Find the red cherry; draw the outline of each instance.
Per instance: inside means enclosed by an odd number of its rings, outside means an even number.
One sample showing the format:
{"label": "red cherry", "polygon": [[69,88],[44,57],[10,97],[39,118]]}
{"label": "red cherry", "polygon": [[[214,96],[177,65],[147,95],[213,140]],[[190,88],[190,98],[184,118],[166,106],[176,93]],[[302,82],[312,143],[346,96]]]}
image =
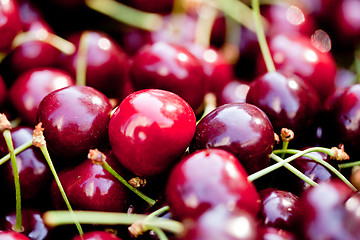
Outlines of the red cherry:
{"label": "red cherry", "polygon": [[217,102],[218,106],[230,103],[238,102],[242,102],[242,103],[246,102],[246,98],[249,88],[250,88],[249,83],[239,80],[233,80],[231,81],[225,85],[221,92],[220,96],[217,100]]}
{"label": "red cherry", "polygon": [[31,240],[31,239],[20,233],[15,232],[11,231],[2,231],[4,232],[0,232],[0,239],[9,240]]}
{"label": "red cherry", "polygon": [[200,150],[182,159],[171,171],[165,191],[165,196],[174,217],[178,219],[191,218],[195,219],[208,210],[219,205],[224,205],[236,209],[245,209],[253,214],[257,214],[259,210],[259,196],[254,185],[247,180],[247,174],[245,170],[234,155],[224,150],[218,149],[207,149]]}
{"label": "red cherry", "polygon": [[1,1],[0,4],[0,14],[3,22],[1,23],[0,30],[0,36],[2,40],[0,43],[0,50],[1,52],[5,52],[9,50],[11,46],[13,40],[16,35],[22,28],[21,21],[20,23],[19,8],[16,0],[9,0],[7,1]]}
{"label": "red cherry", "polygon": [[150,176],[158,174],[162,172],[173,164],[182,155],[189,144],[194,134],[196,126],[196,121],[194,113],[190,106],[180,97],[173,93],[164,90],[150,89],[135,92],[131,94],[123,100],[110,119],[109,128],[109,136],[111,148],[122,165],[137,175],[142,176]]}
{"label": "red cherry", "polygon": [[9,93],[10,100],[12,104],[25,122],[31,126],[36,125],[37,121],[37,113],[38,107],[41,101],[46,95],[55,90],[69,86],[74,84],[74,80],[71,75],[59,69],[51,68],[37,68],[28,71],[20,75],[15,81],[11,87]]}
{"label": "red cherry", "polygon": [[44,129],[44,135],[49,149],[59,156],[63,156],[62,161],[69,162],[72,157],[81,154],[86,154],[92,148],[96,148],[106,144],[108,125],[112,108],[108,98],[103,94],[93,88],[86,86],[71,86],[56,90],[47,95],[41,102],[38,109],[38,121],[41,122]]}
{"label": "red cherry", "polygon": [[114,233],[102,231],[92,231],[94,232],[89,232],[85,233],[81,236],[77,236],[72,239],[74,240],[122,240],[114,234]]}

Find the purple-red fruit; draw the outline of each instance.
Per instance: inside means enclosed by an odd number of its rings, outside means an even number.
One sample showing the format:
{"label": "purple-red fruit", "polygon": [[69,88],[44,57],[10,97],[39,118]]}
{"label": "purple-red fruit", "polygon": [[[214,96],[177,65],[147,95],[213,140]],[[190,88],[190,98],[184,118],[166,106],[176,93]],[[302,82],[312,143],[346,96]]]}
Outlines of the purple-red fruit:
{"label": "purple-red fruit", "polygon": [[72,239],[74,240],[122,240],[113,233],[104,231],[94,231],[85,233],[81,236],[77,236]]}

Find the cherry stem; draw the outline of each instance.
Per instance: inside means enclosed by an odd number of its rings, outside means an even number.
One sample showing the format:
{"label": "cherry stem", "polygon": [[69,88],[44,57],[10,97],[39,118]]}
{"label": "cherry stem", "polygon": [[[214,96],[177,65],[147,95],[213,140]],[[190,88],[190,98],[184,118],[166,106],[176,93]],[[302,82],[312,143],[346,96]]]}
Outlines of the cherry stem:
{"label": "cherry stem", "polygon": [[85,0],[86,5],[90,8],[97,11],[102,13],[118,21],[122,22],[131,26],[145,30],[152,31],[160,29],[163,25],[163,20],[161,15],[153,13],[144,12],[121,3],[114,0]]}
{"label": "cherry stem", "polygon": [[198,16],[195,33],[195,43],[205,47],[208,48],[210,45],[211,34],[212,30],[217,14],[217,10],[214,5],[215,4],[211,1],[208,3],[203,3],[201,7]]}
{"label": "cherry stem", "polygon": [[129,189],[137,195],[144,200],[151,206],[153,206],[156,202],[156,201],[150,198],[137,189],[132,186],[109,165],[106,161],[102,161],[101,166],[110,173],[123,184]]}
{"label": "cherry stem", "polygon": [[[288,149],[289,142],[294,138],[294,132],[291,130],[286,128],[282,128],[281,130],[281,134],[280,134],[282,142],[282,150],[284,150]],[[287,153],[283,152],[281,156],[281,158],[285,159],[285,154]]]}
{"label": "cherry stem", "polygon": [[12,166],[14,179],[15,186],[16,202],[16,222],[13,230],[17,232],[22,232],[23,230],[22,224],[21,203],[21,196],[20,183],[18,170],[16,160],[13,144],[10,130],[7,129],[3,131],[3,135],[5,139],[8,148]]}
{"label": "cherry stem", "polygon": [[86,77],[87,59],[87,55],[89,44],[88,39],[89,41],[89,32],[86,31],[82,33],[80,38],[79,43],[76,61],[76,85],[83,86],[87,85],[86,84]]}
{"label": "cherry stem", "polygon": [[154,227],[150,230],[154,231],[159,239],[160,240],[168,240],[168,238],[164,232],[159,228],[155,227]]}
{"label": "cherry stem", "polygon": [[69,201],[63,187],[57,174],[55,168],[48,152],[46,144],[40,146],[40,150],[41,150],[46,160],[53,175],[58,187],[61,194],[70,214],[71,218],[71,223],[75,224],[78,231],[81,237],[83,235],[83,231],[81,226],[77,218],[76,217]]}
{"label": "cherry stem", "polygon": [[[322,165],[328,169],[333,173],[347,185],[354,191],[356,192],[357,190],[346,177],[342,175],[339,171],[330,164],[324,160],[311,154],[305,154],[302,156],[307,157],[317,162]],[[291,149],[287,149],[285,150],[275,150],[274,153],[280,153],[291,154],[295,154],[300,152],[300,150]]]}
{"label": "cherry stem", "polygon": [[[14,150],[14,154],[16,155],[23,151],[32,146],[32,141],[33,140],[29,141],[21,145],[15,149]],[[0,159],[0,165],[4,164],[6,162],[9,160],[10,160],[10,153],[6,155]]]}
{"label": "cherry stem", "polygon": [[[146,218],[150,215],[140,214],[133,214],[113,212],[86,211],[73,211],[74,214],[79,222],[83,224],[110,225],[130,225],[136,222],[138,222],[151,229],[159,228],[165,231],[173,233],[177,235],[182,233],[184,231],[184,227],[182,223],[174,220],[153,216],[149,219]],[[60,225],[64,225],[71,224],[73,220],[71,214],[67,211],[48,211],[44,213],[43,217],[45,224],[51,227],[55,227]]]}
{"label": "cherry stem", "polygon": [[360,161],[355,161],[353,162],[338,164],[339,169],[351,168],[352,167],[360,165]]}
{"label": "cherry stem", "polygon": [[253,11],[253,15],[256,29],[256,32],[261,51],[266,65],[267,71],[270,72],[276,71],[276,69],[273,61],[271,55],[268,44],[267,43],[264,29],[261,20],[260,7],[259,0],[252,0],[251,3]]}

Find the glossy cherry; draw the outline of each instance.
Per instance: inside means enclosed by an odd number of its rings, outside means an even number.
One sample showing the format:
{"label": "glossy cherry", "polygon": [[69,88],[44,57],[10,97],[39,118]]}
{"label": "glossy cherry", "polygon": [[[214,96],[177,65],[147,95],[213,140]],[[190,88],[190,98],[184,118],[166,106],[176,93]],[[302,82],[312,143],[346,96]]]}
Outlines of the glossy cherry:
{"label": "glossy cherry", "polygon": [[0,239],[13,240],[32,240],[21,233],[19,233],[11,231],[2,231],[4,232],[0,232]]}
{"label": "glossy cherry", "polygon": [[[82,210],[126,212],[130,204],[130,190],[128,189],[120,182],[101,166],[93,163],[89,158],[74,167],[64,169],[59,172],[59,178],[73,208]],[[51,187],[51,195],[53,203],[56,209],[67,209],[61,194],[55,181],[53,181]],[[119,163],[111,151],[106,154],[106,161],[113,169],[123,177],[126,177],[124,169]]]}
{"label": "glossy cherry", "polygon": [[87,232],[85,233],[81,236],[77,236],[72,239],[74,240],[121,240],[121,238],[117,237],[114,233],[103,231],[94,231],[90,232]]}
{"label": "glossy cherry", "polygon": [[[122,49],[119,44],[104,32],[88,31],[81,32],[72,34],[68,39],[77,47],[77,51],[72,55],[65,55],[63,54],[60,60],[60,65],[75,77],[76,75],[76,68],[78,64],[78,59],[81,54],[85,54],[86,66],[86,85],[90,86],[102,92],[109,97],[118,97],[121,88],[123,88],[126,76],[126,72],[128,67],[128,57]],[[81,52],[80,48],[86,48],[86,51]],[[85,44],[81,47],[80,44]]]}
{"label": "glossy cherry", "polygon": [[105,95],[91,87],[85,86],[70,86],[68,87],[56,90],[47,95],[41,102],[38,109],[38,122],[42,122],[42,127],[45,129],[44,134],[49,150],[63,157],[61,161],[65,162],[69,162],[71,157],[81,154],[86,154],[92,148],[96,148],[106,144],[109,119],[112,108],[108,98]]}
{"label": "glossy cherry", "polygon": [[[328,52],[322,52],[313,46],[309,37],[303,36],[298,36],[287,34],[278,34],[268,39],[270,40],[268,41],[270,50],[276,69],[297,75],[315,89],[318,93],[321,101],[324,102],[329,95],[335,90],[336,63],[332,55]],[[266,72],[262,56],[259,57],[258,74]]]}
{"label": "glossy cherry", "polygon": [[8,94],[8,90],[5,83],[4,79],[0,74],[0,107],[2,108],[7,100]]}
{"label": "glossy cherry", "polygon": [[296,239],[295,235],[289,232],[282,229],[278,229],[270,227],[265,227],[262,232],[262,234],[263,240],[294,240]]}
{"label": "glossy cherry", "polygon": [[[20,181],[21,191],[22,198],[29,200],[43,193],[48,186],[48,182],[50,179],[50,171],[46,162],[40,150],[33,146],[16,155],[16,157]],[[12,141],[15,148],[27,142],[32,141],[32,137],[33,129],[29,127],[23,127],[19,126],[11,130]],[[2,184],[8,188],[14,191],[14,180],[12,166],[10,160],[2,166],[1,171]],[[9,152],[3,135],[0,138],[0,152],[1,156],[5,156]]]}
{"label": "glossy cherry", "polygon": [[137,175],[144,176],[150,176],[159,174],[169,167],[180,158],[190,143],[195,131],[196,125],[195,114],[187,102],[176,94],[164,90],[150,89],[137,91],[131,94],[123,100],[110,119],[109,128],[109,136],[111,148],[121,164],[129,170]]}
{"label": "glossy cherry", "polygon": [[171,44],[164,42],[157,42],[153,44],[144,46],[132,60],[133,60],[129,70],[130,78],[136,90],[142,89],[153,88],[161,89],[173,92],[185,99],[195,111],[199,108],[203,101],[206,89],[206,81],[202,65],[187,49],[178,45]]}
{"label": "glossy cherry", "polygon": [[9,93],[9,97],[12,104],[18,113],[25,122],[31,126],[35,126],[37,122],[37,113],[38,107],[42,99],[51,92],[55,90],[76,84],[71,75],[67,73],[62,70],[54,68],[43,68],[36,68],[23,73],[17,78],[11,87]]}
{"label": "glossy cherry", "polygon": [[229,103],[240,102],[246,102],[246,98],[248,91],[250,87],[249,83],[244,81],[238,80],[232,80],[224,86],[219,97],[217,98],[217,102],[218,106]]}
{"label": "glossy cherry", "polygon": [[235,155],[249,174],[255,172],[268,166],[271,152],[272,152],[274,141],[274,131],[269,119],[263,111],[254,105],[246,103],[230,103],[218,107],[203,118],[197,125],[196,132],[190,147],[190,151],[194,151],[207,148],[220,148],[229,151]]}
{"label": "glossy cherry", "polygon": [[195,219],[207,211],[220,205],[228,206],[234,209],[245,209],[252,214],[257,214],[260,208],[260,201],[258,193],[254,185],[247,180],[247,174],[245,170],[234,155],[222,149],[207,149],[201,150],[183,158],[171,171],[166,187],[165,196],[173,216],[177,219],[191,218]]}
{"label": "glossy cherry", "polygon": [[16,0],[7,0],[9,1],[4,1],[0,2],[0,14],[3,22],[2,23],[0,27],[0,36],[2,40],[0,44],[0,51],[3,52],[9,51],[13,40],[16,35],[22,28],[22,27],[19,14],[19,9],[18,4]]}

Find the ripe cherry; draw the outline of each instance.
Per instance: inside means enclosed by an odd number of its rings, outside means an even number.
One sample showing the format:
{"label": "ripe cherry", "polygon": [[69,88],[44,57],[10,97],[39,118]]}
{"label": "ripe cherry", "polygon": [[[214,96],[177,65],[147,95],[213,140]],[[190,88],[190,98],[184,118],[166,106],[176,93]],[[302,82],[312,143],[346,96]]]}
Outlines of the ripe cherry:
{"label": "ripe cherry", "polygon": [[72,239],[74,240],[122,240],[113,233],[104,231],[94,231],[85,233],[81,236],[77,236]]}
{"label": "ripe cherry", "polygon": [[1,232],[0,233],[0,237],[1,239],[12,240],[32,240],[21,233],[19,233],[11,231],[3,231]]}
{"label": "ripe cherry", "polygon": [[176,94],[164,90],[150,89],[137,91],[131,94],[123,100],[110,119],[109,128],[109,136],[111,148],[122,165],[129,170],[139,176],[151,176],[159,174],[172,165],[184,152],[188,146],[194,134],[196,126],[195,114],[187,102]]}
{"label": "ripe cherry", "polygon": [[19,9],[17,1],[13,0],[9,0],[7,1],[1,1],[0,4],[0,14],[3,21],[0,27],[0,36],[2,40],[0,44],[0,51],[3,52],[9,51],[13,40],[16,35],[22,28],[22,27],[19,14]]}
{"label": "ripe cherry", "polygon": [[247,180],[247,174],[245,170],[234,155],[222,149],[206,149],[197,151],[181,160],[171,171],[167,184],[165,192],[165,196],[173,215],[177,219],[181,219],[190,218],[195,219],[210,209],[221,205],[236,209],[245,209],[252,214],[257,214],[259,210],[259,195],[253,184]]}

